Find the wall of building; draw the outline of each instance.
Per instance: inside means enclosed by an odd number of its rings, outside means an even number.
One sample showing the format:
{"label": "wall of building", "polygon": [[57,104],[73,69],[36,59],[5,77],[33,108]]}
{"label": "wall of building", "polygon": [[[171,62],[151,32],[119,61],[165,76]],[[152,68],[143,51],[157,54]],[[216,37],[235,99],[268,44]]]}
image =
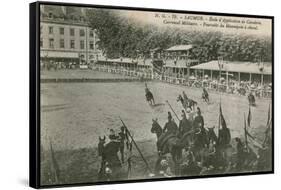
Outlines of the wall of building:
{"label": "wall of building", "polygon": [[[66,53],[69,52],[77,54],[77,58],[79,59],[80,64],[89,64],[93,63],[97,59],[102,57],[102,52],[98,48],[97,42],[98,38],[94,30],[89,27],[85,20],[78,21],[67,20],[60,18],[55,18],[43,16],[41,14],[40,37],[40,42],[41,52],[62,52]],[[71,34],[71,30],[74,30],[74,34]],[[71,43],[74,43],[74,47],[71,47]],[[50,40],[53,40],[53,43],[51,44]],[[59,32],[63,29],[63,33]],[[81,36],[81,32],[85,34]]]}

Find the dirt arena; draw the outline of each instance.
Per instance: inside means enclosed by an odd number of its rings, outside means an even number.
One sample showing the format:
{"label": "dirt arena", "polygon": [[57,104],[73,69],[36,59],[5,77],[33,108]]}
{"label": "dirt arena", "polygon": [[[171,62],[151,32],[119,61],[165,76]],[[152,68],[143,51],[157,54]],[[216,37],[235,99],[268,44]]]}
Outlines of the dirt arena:
{"label": "dirt arena", "polygon": [[[210,105],[203,102],[201,98],[202,89],[197,89],[157,82],[148,82],[148,86],[154,95],[157,106],[153,107],[149,106],[145,99],[144,82],[122,82],[120,83],[41,83],[41,154],[42,158],[41,167],[42,167],[41,180],[43,184],[51,184],[50,169],[50,158],[49,153],[51,140],[61,171],[63,178],[62,183],[79,183],[95,181],[95,176],[99,166],[99,160],[96,150],[98,142],[98,137],[110,134],[108,129],[114,129],[118,131],[122,125],[119,119],[121,117],[135,138],[149,163],[151,163],[151,168],[157,156],[156,147],[156,136],[150,132],[152,122],[152,118],[157,118],[162,127],[167,120],[167,112],[171,111],[165,100],[168,100],[178,115],[179,116],[182,109],[181,104],[176,101],[177,95],[185,91],[187,96],[197,101],[205,120],[205,127],[218,126],[219,106],[220,99],[221,101],[223,113],[227,124],[231,131],[232,137],[243,137],[244,133],[243,129],[244,125],[244,112],[247,117],[249,107],[247,98],[243,96],[221,94],[214,92],[209,92],[210,98]],[[252,125],[249,131],[259,139],[263,140],[268,108],[271,99],[256,99],[257,106],[251,108],[252,114]],[[135,170],[140,172],[144,165],[134,150],[136,156],[135,161]],[[136,172],[134,179],[141,178],[141,174]],[[174,119],[178,123],[176,118],[173,114]],[[49,76],[46,72],[44,76]]]}

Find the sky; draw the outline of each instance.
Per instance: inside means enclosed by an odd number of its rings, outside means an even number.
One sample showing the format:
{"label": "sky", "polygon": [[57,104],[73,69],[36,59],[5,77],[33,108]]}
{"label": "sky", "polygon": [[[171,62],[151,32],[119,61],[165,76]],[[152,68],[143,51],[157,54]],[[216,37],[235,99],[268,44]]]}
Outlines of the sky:
{"label": "sky", "polygon": [[128,18],[132,21],[141,24],[150,24],[155,25],[161,27],[176,27],[180,29],[187,30],[212,31],[219,31],[225,33],[246,34],[270,37],[272,32],[271,27],[271,19],[257,18],[238,17],[224,16],[211,15],[189,14],[169,13],[159,12],[137,11],[119,10],[115,10],[120,16]]}

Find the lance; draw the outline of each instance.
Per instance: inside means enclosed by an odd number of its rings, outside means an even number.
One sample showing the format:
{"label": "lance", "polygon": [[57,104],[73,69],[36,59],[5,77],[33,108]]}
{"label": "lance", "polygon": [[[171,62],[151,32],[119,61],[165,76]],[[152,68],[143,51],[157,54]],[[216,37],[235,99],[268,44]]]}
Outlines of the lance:
{"label": "lance", "polygon": [[167,99],[166,101],[172,111],[175,115],[178,120],[180,121],[179,117],[177,115],[172,107],[168,101]]}
{"label": "lance", "polygon": [[119,118],[121,121],[126,130],[127,133],[131,139],[136,148],[144,162],[146,166],[150,173],[152,173],[152,171],[149,166],[148,163],[144,157],[138,146],[130,132],[125,124],[121,118],[120,116]]}

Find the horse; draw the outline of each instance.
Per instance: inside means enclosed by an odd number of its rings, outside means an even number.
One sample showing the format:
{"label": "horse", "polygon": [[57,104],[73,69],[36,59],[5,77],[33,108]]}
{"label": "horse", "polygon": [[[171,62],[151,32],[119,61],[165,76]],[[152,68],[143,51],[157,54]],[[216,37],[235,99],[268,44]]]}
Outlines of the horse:
{"label": "horse", "polygon": [[147,102],[149,102],[150,105],[155,105],[155,102],[154,97],[151,91],[147,88],[145,90],[145,94]]}
{"label": "horse", "polygon": [[189,109],[194,110],[196,105],[197,105],[197,102],[189,98],[188,98],[185,100],[182,96],[180,93],[176,100],[178,102],[180,101],[184,109],[187,110],[187,108],[191,108]]}
{"label": "horse", "polygon": [[[163,130],[159,123],[155,120],[154,120],[152,125],[151,132],[156,134],[157,138],[157,147],[158,151],[161,151],[161,154],[165,154],[170,153],[175,164],[177,164],[181,158],[182,154],[182,149],[186,147],[191,147],[198,144],[200,144],[195,141],[200,139],[194,138],[193,134],[194,135],[197,134],[200,134],[201,130],[191,130],[185,133],[180,137],[179,136],[175,134],[171,134],[163,133]],[[194,147],[195,149],[196,151],[197,147]]]}
{"label": "horse", "polygon": [[206,101],[204,102],[209,103],[209,96],[208,92],[204,89],[203,90],[202,97],[203,101]]}
{"label": "horse", "polygon": [[120,142],[112,141],[106,144],[105,141],[105,135],[103,139],[99,137],[98,150],[98,154],[102,159],[101,163],[101,167],[98,174],[98,178],[102,180],[118,180],[125,179],[121,177],[125,176],[122,170],[122,166],[118,156],[118,152],[120,149]]}
{"label": "horse", "polygon": [[255,99],[254,95],[253,95],[251,92],[248,96],[249,105],[252,106],[256,106]]}
{"label": "horse", "polygon": [[163,132],[163,130],[160,125],[157,121],[157,118],[156,120],[152,119],[152,124],[151,133],[155,133],[157,137],[157,141]]}
{"label": "horse", "polygon": [[217,145],[218,139],[217,135],[216,135],[214,130],[215,126],[211,127],[210,128],[208,127],[207,126],[207,131],[208,141],[210,142],[211,141],[216,143]]}
{"label": "horse", "polygon": [[179,102],[180,101],[184,109],[187,110],[188,106],[189,108],[187,101],[184,100],[181,94],[177,97],[176,101]]}

